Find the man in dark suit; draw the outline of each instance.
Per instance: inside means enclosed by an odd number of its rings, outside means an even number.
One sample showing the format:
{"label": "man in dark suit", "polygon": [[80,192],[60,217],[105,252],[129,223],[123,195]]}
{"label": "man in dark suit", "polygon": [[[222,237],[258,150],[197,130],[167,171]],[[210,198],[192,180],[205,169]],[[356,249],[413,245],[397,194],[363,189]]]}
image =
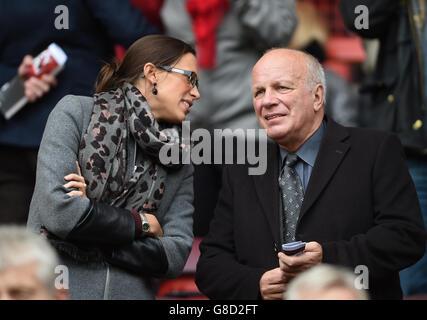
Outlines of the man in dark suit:
{"label": "man in dark suit", "polygon": [[[212,299],[281,299],[288,282],[299,273],[319,263],[326,263],[350,267],[356,272],[363,270],[361,287],[368,288],[372,299],[398,299],[402,297],[398,271],[416,262],[424,253],[426,235],[414,186],[409,174],[401,145],[397,137],[391,134],[373,130],[343,127],[324,115],[325,87],[324,73],[320,64],[312,57],[299,51],[284,49],[275,49],[266,53],[255,65],[252,76],[253,101],[258,120],[273,143],[268,145],[266,174],[258,176],[249,176],[247,166],[232,165],[225,168],[223,176],[223,186],[209,232],[200,245],[201,255],[197,266],[196,283],[202,292]],[[307,241],[305,252],[298,256],[288,256],[280,252],[281,244],[296,240]]]}

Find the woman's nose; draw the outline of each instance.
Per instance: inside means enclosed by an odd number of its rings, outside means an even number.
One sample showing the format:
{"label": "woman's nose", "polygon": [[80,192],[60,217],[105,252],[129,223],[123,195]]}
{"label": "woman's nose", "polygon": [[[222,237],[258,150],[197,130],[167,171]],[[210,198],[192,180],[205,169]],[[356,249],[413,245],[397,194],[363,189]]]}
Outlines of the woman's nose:
{"label": "woman's nose", "polygon": [[200,99],[200,93],[197,87],[198,86],[195,86],[191,89],[190,93],[194,98],[194,100],[196,100]]}

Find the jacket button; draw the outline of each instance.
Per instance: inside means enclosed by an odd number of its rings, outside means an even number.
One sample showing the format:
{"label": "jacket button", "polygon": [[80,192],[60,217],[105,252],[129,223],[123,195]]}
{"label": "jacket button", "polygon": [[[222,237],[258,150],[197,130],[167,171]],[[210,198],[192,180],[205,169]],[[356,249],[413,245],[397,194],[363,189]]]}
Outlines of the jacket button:
{"label": "jacket button", "polygon": [[391,103],[394,101],[394,96],[391,94],[390,93],[387,97],[388,102]]}
{"label": "jacket button", "polygon": [[274,242],[273,245],[273,249],[275,253],[278,253],[278,248],[276,242]]}
{"label": "jacket button", "polygon": [[418,120],[415,121],[413,125],[413,130],[418,130],[423,126],[423,122],[422,121],[418,119]]}

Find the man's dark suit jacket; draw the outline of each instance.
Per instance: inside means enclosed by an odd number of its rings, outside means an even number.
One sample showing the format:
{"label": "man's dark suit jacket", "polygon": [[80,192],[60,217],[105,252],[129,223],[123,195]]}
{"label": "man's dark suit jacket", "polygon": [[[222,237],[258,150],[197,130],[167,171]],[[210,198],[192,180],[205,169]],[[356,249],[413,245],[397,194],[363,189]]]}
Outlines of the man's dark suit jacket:
{"label": "man's dark suit jacket", "polygon": [[[402,299],[398,271],[416,262],[424,254],[426,235],[416,192],[408,171],[402,147],[397,137],[388,133],[365,129],[344,127],[328,119],[324,135],[305,195],[296,231],[296,240],[320,242],[323,249],[323,263],[346,266],[352,269],[359,265],[367,265],[369,272],[369,290],[372,299]],[[232,165],[224,168],[223,183],[214,217],[211,223],[209,232],[200,245],[201,255],[197,267],[196,282],[200,290],[212,299],[260,299],[259,282],[264,273],[279,266],[277,253],[280,246],[280,193],[278,183],[279,169],[279,150],[277,145],[269,144],[267,155],[268,162],[266,174],[258,176],[249,176],[247,165]]]}

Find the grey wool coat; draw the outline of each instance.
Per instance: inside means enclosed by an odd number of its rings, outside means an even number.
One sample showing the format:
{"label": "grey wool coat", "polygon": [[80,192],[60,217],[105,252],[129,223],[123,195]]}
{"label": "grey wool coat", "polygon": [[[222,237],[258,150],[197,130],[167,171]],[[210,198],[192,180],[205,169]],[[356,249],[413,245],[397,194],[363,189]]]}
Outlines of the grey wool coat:
{"label": "grey wool coat", "polygon": [[[93,98],[68,95],[61,100],[50,114],[43,136],[38,156],[36,184],[30,208],[29,219],[27,225],[30,230],[39,233],[42,226],[57,237],[64,240],[88,210],[91,202],[86,198],[67,196],[67,190],[62,186],[67,182],[63,179],[68,174],[77,172],[76,165],[81,138],[88,126],[93,108]],[[164,235],[159,238],[166,254],[168,265],[168,269],[164,277],[171,278],[178,276],[182,271],[191,249],[193,238],[192,226],[193,202],[193,169],[191,165],[185,165],[180,169],[168,173],[165,192],[156,216],[163,229]],[[60,253],[60,258],[69,271],[69,291],[71,299],[155,299],[154,280],[151,276],[128,271],[113,265],[102,259],[94,262],[83,263],[64,253]],[[135,164],[131,163],[135,157],[129,155],[129,168],[133,168]],[[142,255],[135,252],[134,256]]]}

